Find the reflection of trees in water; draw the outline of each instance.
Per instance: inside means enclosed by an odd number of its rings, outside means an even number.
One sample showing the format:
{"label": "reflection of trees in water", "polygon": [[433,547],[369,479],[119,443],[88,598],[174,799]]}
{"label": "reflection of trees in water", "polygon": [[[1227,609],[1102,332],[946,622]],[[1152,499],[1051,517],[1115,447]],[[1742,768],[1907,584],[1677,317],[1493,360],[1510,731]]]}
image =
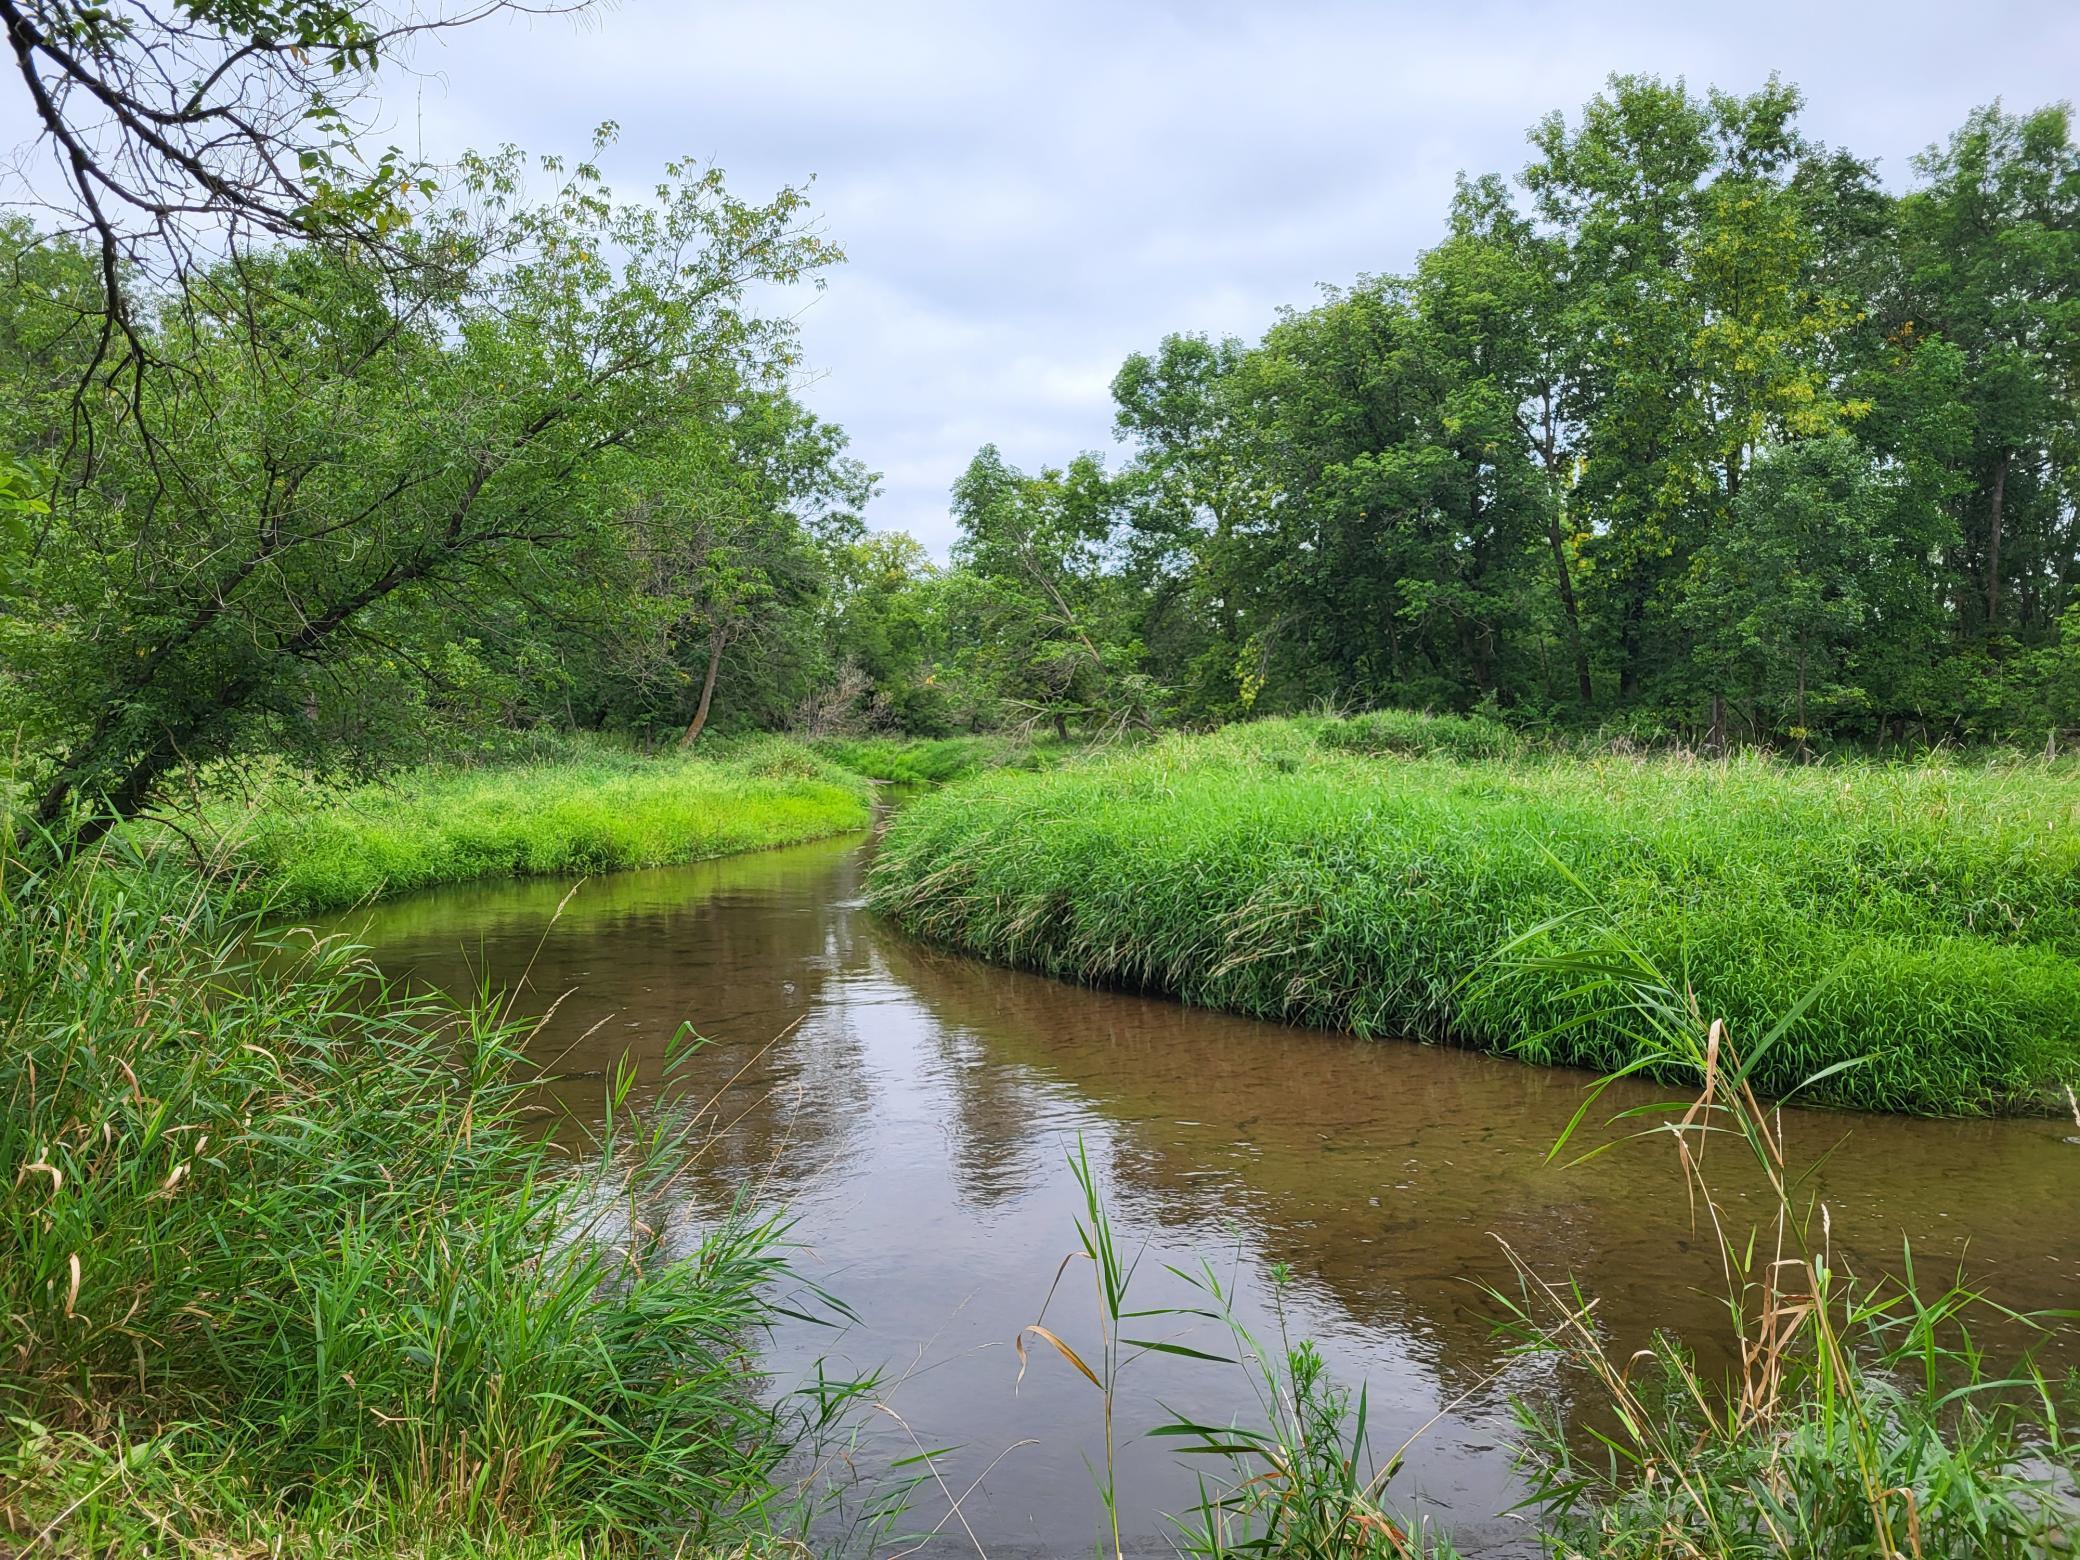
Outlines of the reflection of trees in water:
{"label": "reflection of trees in water", "polygon": [[[841,842],[589,880],[571,896],[568,882],[510,883],[439,891],[368,912],[366,938],[384,969],[449,990],[508,989],[516,1015],[544,1020],[527,1050],[553,1079],[543,1090],[547,1103],[567,1120],[557,1135],[581,1149],[600,1120],[616,1067],[633,1068],[636,1101],[664,1100],[704,1111],[705,1147],[685,1171],[684,1187],[702,1208],[722,1208],[741,1192],[763,1187],[784,1201],[866,1121],[869,1093],[854,1027],[821,1017],[834,976],[859,957],[846,910],[834,907],[833,874],[851,855]],[[687,1045],[686,1027],[705,1040]]]}
{"label": "reflection of trees in water", "polygon": [[[1498,1236],[1547,1275],[1579,1275],[1621,1344],[1668,1324],[1701,1338],[1724,1326],[1709,1239],[1693,1233],[1666,1145],[1635,1144],[1576,1170],[1546,1164],[1544,1154],[1582,1098],[1583,1076],[1393,1042],[1362,1043],[1046,981],[916,947],[858,912],[862,855],[844,842],[587,882],[550,927],[565,884],[503,884],[424,895],[362,916],[383,965],[451,987],[528,974],[518,1009],[537,1014],[567,991],[534,1051],[568,1076],[554,1093],[577,1120],[596,1118],[613,1063],[628,1054],[644,1091],[662,1084],[666,1045],[683,1022],[713,1039],[673,1076],[675,1095],[707,1101],[730,1127],[688,1171],[697,1205],[712,1209],[761,1181],[786,1200],[876,1128],[868,1056],[896,1025],[917,1025],[949,1102],[946,1122],[956,1194],[971,1211],[1009,1209],[1059,1171],[1059,1122],[1089,1110],[1115,1124],[1107,1177],[1123,1208],[1192,1244],[1233,1220],[1269,1258],[1288,1261],[1359,1328],[1388,1329],[1431,1358],[1449,1393],[1487,1374],[1501,1358],[1477,1284],[1511,1278]],[[2080,1226],[2046,1215],[2080,1203],[2080,1152],[2044,1123],[1945,1123],[1796,1114],[1789,1123],[1793,1152],[1810,1159],[1847,1137],[1824,1178],[1837,1238],[1868,1276],[1896,1264],[1900,1235],[1911,1234],[1923,1266],[1953,1263],[1970,1236],[1969,1274],[2016,1307],[2071,1306],[2080,1291]],[[1645,1088],[1609,1095],[1610,1110],[1651,1097]]]}
{"label": "reflection of trees in water", "polygon": [[[1503,1360],[1481,1284],[1514,1287],[1504,1242],[1543,1274],[1580,1277],[1615,1338],[1628,1347],[1669,1326],[1703,1342],[1724,1333],[1723,1287],[1708,1231],[1695,1231],[1667,1142],[1627,1144],[1587,1165],[1548,1164],[1547,1153],[1584,1097],[1585,1075],[1399,1042],[1362,1043],[1001,971],[890,937],[882,945],[891,969],[939,1014],[962,1065],[948,1068],[971,1120],[960,1127],[972,1198],[1001,1195],[1001,1169],[1031,1137],[1034,1106],[1065,1085],[1079,1104],[1119,1124],[1110,1184],[1165,1228],[1235,1219],[1260,1228],[1263,1251],[1319,1284],[1359,1326],[1392,1329],[1432,1357],[1448,1391],[1465,1390]],[[1809,1161],[1835,1151],[1823,1177],[1838,1245],[1870,1277],[1895,1266],[1903,1232],[1927,1261],[1954,1261],[1971,1235],[1971,1273],[1993,1275],[2000,1298],[2022,1307],[2071,1306],[2080,1288],[2080,1227],[2051,1232],[2028,1208],[2072,1207],[2080,1191],[2080,1154],[2030,1123],[1940,1123],[1793,1113],[1791,1146]],[[1645,1085],[1607,1093],[1596,1118],[1671,1094]],[[1726,1155],[1728,1180],[1739,1182],[1738,1160]]]}
{"label": "reflection of trees in water", "polygon": [[1049,1123],[1062,1113],[1061,1090],[1049,1091],[1030,1068],[1006,1064],[994,1032],[1019,1020],[996,1012],[995,994],[1001,981],[1000,972],[921,947],[886,927],[880,927],[874,952],[886,979],[903,988],[931,1017],[921,1036],[933,1064],[934,1078],[956,1102],[943,1124],[952,1163],[954,1191],[964,1205],[979,1212],[1012,1206],[1059,1168],[1060,1145]]}

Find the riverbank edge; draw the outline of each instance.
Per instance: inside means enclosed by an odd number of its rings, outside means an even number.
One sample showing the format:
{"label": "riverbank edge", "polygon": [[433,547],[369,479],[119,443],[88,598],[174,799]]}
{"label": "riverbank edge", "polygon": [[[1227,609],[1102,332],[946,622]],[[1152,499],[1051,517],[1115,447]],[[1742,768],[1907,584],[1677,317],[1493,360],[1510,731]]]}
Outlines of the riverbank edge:
{"label": "riverbank edge", "polygon": [[[1527,1061],[1658,1076],[1618,970],[1641,959],[1750,1042],[1793,1013],[1787,1036],[1755,1070],[1758,1088],[1812,1104],[1926,1115],[1982,1115],[2067,1109],[2066,1087],[2080,1083],[2079,770],[1957,766],[1800,768],[1766,761],[1462,757],[1443,729],[1427,751],[1368,750],[1362,718],[1273,721],[1185,737],[1035,775],[988,775],[918,799],[891,823],[869,881],[869,905],[922,940],[1008,966],[1303,1026],[1470,1046]],[[1971,833],[1995,812],[1987,797],[2021,801],[2022,820],[1981,841]],[[1687,787],[1689,816],[1648,815]],[[1916,809],[1946,811],[1929,827]]]}
{"label": "riverbank edge", "polygon": [[199,809],[200,834],[220,842],[221,863],[278,912],[301,915],[339,910],[436,886],[490,879],[582,875],[689,863],[862,831],[871,822],[873,788],[867,780],[789,738],[768,737],[719,743],[695,754],[649,754],[599,741],[568,740],[542,753],[479,764],[426,765],[362,786],[331,790],[293,779],[275,782],[250,800],[212,802]]}

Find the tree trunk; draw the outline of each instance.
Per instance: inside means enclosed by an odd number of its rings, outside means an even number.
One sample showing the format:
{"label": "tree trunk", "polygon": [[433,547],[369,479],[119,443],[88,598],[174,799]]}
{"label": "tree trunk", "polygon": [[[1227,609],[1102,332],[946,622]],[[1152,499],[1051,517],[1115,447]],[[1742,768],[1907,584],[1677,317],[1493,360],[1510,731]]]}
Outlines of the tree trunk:
{"label": "tree trunk", "polygon": [[1223,506],[1210,506],[1215,518],[1215,531],[1213,557],[1220,581],[1219,619],[1223,642],[1230,645],[1237,644],[1238,615],[1234,599],[1234,584],[1229,572],[1232,566],[1229,547],[1231,524]]}
{"label": "tree trunk", "polygon": [[1711,719],[1708,745],[1714,755],[1723,757],[1726,751],[1726,703],[1723,693],[1715,692],[1711,700]]}
{"label": "tree trunk", "polygon": [[1807,686],[1808,654],[1806,646],[1801,642],[1798,658],[1798,675],[1796,695],[1796,723],[1801,763],[1810,760],[1807,727]]}
{"label": "tree trunk", "polygon": [[1578,605],[1566,556],[1564,541],[1557,515],[1548,515],[1548,535],[1556,570],[1556,578],[1567,627],[1569,647],[1575,671],[1579,701],[1585,707],[1592,703],[1593,693],[1589,664],[1583,642]]}
{"label": "tree trunk", "polygon": [[2008,452],[2003,452],[1996,462],[1989,509],[1988,555],[1986,589],[1986,632],[1989,636],[1996,632],[2000,585],[2000,549],[2002,537],[2004,490],[2012,455]]}
{"label": "tree trunk", "polygon": [[1619,694],[1622,699],[1630,699],[1638,692],[1641,672],[1641,641],[1648,588],[1644,581],[1634,581],[1628,586],[1620,632],[1620,654],[1621,660]]}
{"label": "tree trunk", "polygon": [[729,638],[721,627],[711,630],[709,641],[709,659],[696,712],[678,743],[678,748],[685,749],[697,739],[707,720],[716,683],[721,656]]}
{"label": "tree trunk", "polygon": [[1056,736],[1061,741],[1066,742],[1069,736],[1065,711],[1056,710],[1053,715],[1053,723]]}
{"label": "tree trunk", "polygon": [[1547,518],[1547,532],[1556,572],[1557,587],[1567,626],[1570,653],[1574,664],[1579,702],[1586,708],[1593,700],[1593,687],[1581,629],[1579,607],[1572,583],[1560,521],[1561,508],[1558,433],[1552,392],[1548,387],[1542,394],[1542,436],[1539,447],[1546,474],[1550,506]]}

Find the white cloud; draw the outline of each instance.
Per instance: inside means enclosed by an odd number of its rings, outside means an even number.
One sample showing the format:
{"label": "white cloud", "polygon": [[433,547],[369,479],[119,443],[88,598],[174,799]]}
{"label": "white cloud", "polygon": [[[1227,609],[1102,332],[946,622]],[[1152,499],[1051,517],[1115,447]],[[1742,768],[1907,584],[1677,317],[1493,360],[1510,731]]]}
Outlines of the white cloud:
{"label": "white cloud", "polygon": [[[874,523],[912,531],[938,552],[950,541],[945,492],[977,445],[991,439],[1028,467],[1110,444],[1109,377],[1121,357],[1177,329],[1257,335],[1280,304],[1308,304],[1320,283],[1404,268],[1438,235],[1455,172],[1520,169],[1526,128],[1551,109],[1574,110],[1612,70],[1644,71],[1745,90],[1776,69],[1809,93],[1808,132],[1882,161],[1889,178],[1987,98],[2027,107],[2069,94],[2080,53],[2080,9],[2066,0],[2011,5],[1766,3],[1732,9],[1640,0],[1432,4],[1077,3],[1033,5],[629,0],[586,17],[499,21],[448,35],[419,59],[427,78],[389,82],[390,136],[436,155],[510,140],[537,151],[581,151],[599,120],[622,126],[607,169],[621,187],[645,188],[667,156],[713,158],[747,196],[814,175],[817,206],[850,259],[802,316],[814,408],[851,430],[857,455],[888,475]],[[1,100],[0,138],[23,121]]]}

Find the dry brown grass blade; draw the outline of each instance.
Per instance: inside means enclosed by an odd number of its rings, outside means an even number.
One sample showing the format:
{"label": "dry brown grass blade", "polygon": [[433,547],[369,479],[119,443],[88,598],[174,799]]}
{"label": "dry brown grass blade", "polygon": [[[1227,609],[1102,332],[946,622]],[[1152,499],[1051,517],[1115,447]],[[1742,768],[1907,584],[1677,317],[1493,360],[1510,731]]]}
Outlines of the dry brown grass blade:
{"label": "dry brown grass blade", "polygon": [[1050,1329],[1038,1323],[1023,1327],[1013,1341],[1020,1363],[1017,1381],[1022,1381],[1028,1358],[1024,1339],[1028,1333],[1036,1335],[1049,1344],[1072,1366],[1101,1391],[1105,1390],[1101,1380],[1071,1347]]}

